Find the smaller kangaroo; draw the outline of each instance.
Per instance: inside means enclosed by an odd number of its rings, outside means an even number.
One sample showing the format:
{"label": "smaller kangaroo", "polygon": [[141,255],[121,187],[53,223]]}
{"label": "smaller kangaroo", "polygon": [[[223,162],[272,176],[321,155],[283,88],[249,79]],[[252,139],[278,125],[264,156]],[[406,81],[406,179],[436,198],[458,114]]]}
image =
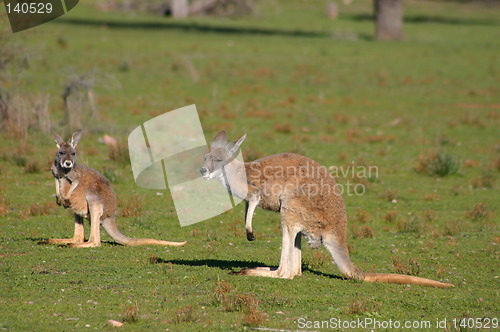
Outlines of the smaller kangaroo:
{"label": "smaller kangaroo", "polygon": [[[94,169],[76,163],[76,147],[81,138],[81,130],[77,130],[72,136],[69,142],[65,142],[60,136],[53,131],[53,136],[57,145],[56,158],[51,168],[52,174],[55,179],[57,204],[73,210],[75,221],[75,229],[73,238],[49,239],[47,243],[58,244],[67,244],[73,247],[97,247],[101,245],[100,232],[100,225],[102,225],[106,232],[119,244],[131,246],[142,245],[159,245],[182,246],[187,242],[173,242],[151,239],[140,239],[130,238],[120,233],[115,223],[116,205],[116,195],[107,179]],[[91,233],[88,241],[84,243],[84,227],[83,218],[89,219],[91,226]]]}
{"label": "smaller kangaroo", "polygon": [[[200,172],[204,180],[217,179],[234,195],[246,201],[245,222],[248,240],[253,241],[252,216],[256,207],[280,213],[281,217],[282,238],[281,257],[278,268],[262,267],[244,269],[238,274],[247,275],[291,279],[302,274],[301,265],[301,240],[303,234],[314,249],[324,245],[332,257],[342,274],[348,278],[368,282],[411,284],[446,288],[454,285],[408,275],[380,273],[366,273],[356,268],[350,260],[347,245],[347,217],[344,202],[334,179],[325,168],[313,160],[303,156],[291,153],[283,153],[269,156],[247,163],[240,162],[236,158],[246,135],[232,142],[227,142],[226,131],[221,131],[213,138],[210,151],[206,156]],[[241,174],[246,174],[246,180]]]}

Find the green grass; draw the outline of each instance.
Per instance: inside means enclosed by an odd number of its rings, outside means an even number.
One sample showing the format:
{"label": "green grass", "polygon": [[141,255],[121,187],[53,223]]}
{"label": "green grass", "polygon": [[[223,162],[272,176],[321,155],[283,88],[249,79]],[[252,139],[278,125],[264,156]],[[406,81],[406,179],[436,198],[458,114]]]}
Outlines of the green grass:
{"label": "green grass", "polygon": [[[298,1],[259,2],[258,15],[238,20],[205,18],[176,21],[167,18],[96,11],[95,1],[86,1],[57,21],[12,36],[13,42],[23,45],[32,56],[30,65],[17,82],[2,82],[1,88],[26,93],[49,92],[52,124],[63,133],[62,86],[68,75],[93,69],[114,77],[113,89],[96,88],[101,119],[93,125],[87,123],[78,160],[110,176],[121,203],[130,204],[139,196],[139,216],[118,217],[119,227],[125,235],[188,242],[184,248],[129,247],[115,246],[106,234],[101,248],[79,249],[37,244],[40,239],[71,236],[73,224],[70,213],[53,204],[54,184],[47,166],[56,150],[51,136],[32,130],[27,138],[13,138],[4,130],[0,136],[0,330],[60,330],[103,329],[108,319],[126,321],[123,330],[243,330],[255,321],[259,327],[295,330],[301,317],[310,320],[373,318],[387,321],[440,320],[466,317],[498,317],[498,206],[499,110],[500,53],[498,9],[480,5],[415,1],[406,2],[405,41],[396,44],[372,41],[371,2],[361,0],[350,6],[340,6],[341,14],[337,21],[326,21],[322,2]],[[350,222],[351,259],[365,271],[393,272],[395,261],[424,277],[451,282],[457,287],[446,290],[411,286],[359,283],[344,281],[324,250],[303,249],[304,276],[290,281],[238,276],[229,273],[247,267],[278,264],[281,242],[279,216],[259,209],[253,223],[257,241],[246,241],[242,206],[212,219],[181,229],[169,193],[137,188],[128,165],[109,159],[106,147],[96,142],[105,132],[123,140],[133,128],[156,115],[193,103],[197,105],[208,140],[220,129],[227,129],[231,140],[248,133],[242,150],[247,159],[287,151],[303,153],[324,165],[377,165],[379,177],[367,180],[365,195],[344,195]],[[435,178],[414,171],[420,156],[437,149],[466,164],[453,175]],[[200,78],[196,81],[183,64],[188,58]],[[488,176],[488,186],[478,186],[475,179]],[[215,296],[227,287],[225,300]],[[8,27],[4,15],[0,27]],[[338,179],[342,184],[357,179]]]}

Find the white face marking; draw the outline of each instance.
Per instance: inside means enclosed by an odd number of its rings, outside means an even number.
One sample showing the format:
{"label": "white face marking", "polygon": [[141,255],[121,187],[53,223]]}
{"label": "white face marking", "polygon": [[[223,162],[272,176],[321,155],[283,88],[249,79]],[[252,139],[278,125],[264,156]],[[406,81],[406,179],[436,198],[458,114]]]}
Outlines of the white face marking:
{"label": "white face marking", "polygon": [[71,168],[73,167],[73,163],[69,160],[65,160],[67,161],[61,161],[61,167],[70,169]]}
{"label": "white face marking", "polygon": [[218,179],[223,178],[223,173],[221,169],[219,169],[211,173],[209,173],[209,179]]}

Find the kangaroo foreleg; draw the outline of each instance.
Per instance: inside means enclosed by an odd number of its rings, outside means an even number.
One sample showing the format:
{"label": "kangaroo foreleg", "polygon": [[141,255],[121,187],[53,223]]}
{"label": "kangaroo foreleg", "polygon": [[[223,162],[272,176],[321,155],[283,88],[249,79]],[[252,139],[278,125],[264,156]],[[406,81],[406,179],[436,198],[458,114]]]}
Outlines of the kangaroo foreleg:
{"label": "kangaroo foreleg", "polygon": [[245,226],[247,238],[250,242],[251,241],[255,240],[255,237],[253,233],[252,224],[252,220],[255,209],[258,204],[260,200],[260,197],[256,196],[252,196],[246,203],[245,216]]}
{"label": "kangaroo foreleg", "polygon": [[80,183],[77,180],[73,180],[75,181],[72,181],[71,185],[67,193],[64,198],[65,200],[69,200],[71,196],[72,193],[78,185]]}
{"label": "kangaroo foreleg", "polygon": [[61,206],[61,192],[59,179],[55,179],[56,195],[56,201],[57,205]]}

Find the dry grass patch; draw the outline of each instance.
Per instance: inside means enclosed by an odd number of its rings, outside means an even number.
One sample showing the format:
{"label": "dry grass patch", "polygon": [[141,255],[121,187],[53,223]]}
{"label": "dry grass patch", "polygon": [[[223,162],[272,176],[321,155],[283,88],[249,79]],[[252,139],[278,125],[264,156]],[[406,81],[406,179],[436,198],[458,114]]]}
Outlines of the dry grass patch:
{"label": "dry grass patch", "polygon": [[401,233],[417,233],[417,235],[421,235],[424,232],[425,228],[425,224],[423,220],[418,216],[409,216],[409,217],[399,221],[397,224],[397,231]]}
{"label": "dry grass patch", "polygon": [[268,314],[259,310],[255,308],[249,308],[247,310],[242,318],[242,321],[243,325],[248,326],[257,326],[261,324],[266,321],[267,321],[268,317]]}
{"label": "dry grass patch", "polygon": [[500,155],[499,155],[497,156],[496,156],[492,162],[492,166],[495,170],[500,171]]}
{"label": "dry grass patch", "polygon": [[132,306],[128,308],[127,308],[123,316],[123,321],[129,323],[137,323],[139,319],[139,308],[136,306]]}
{"label": "dry grass patch", "polygon": [[391,189],[386,190],[380,194],[380,198],[386,201],[392,202],[397,200],[399,198],[399,194],[395,190]]}
{"label": "dry grass patch", "polygon": [[463,230],[462,222],[459,220],[453,220],[446,222],[445,226],[444,224],[443,235],[448,236],[453,236],[458,234],[462,232]]}
{"label": "dry grass patch", "polygon": [[393,223],[397,221],[398,215],[396,211],[394,210],[390,210],[383,216],[383,220],[385,220],[386,222]]}
{"label": "dry grass patch", "polygon": [[429,210],[425,210],[422,214],[422,216],[425,222],[433,222],[437,220],[437,216],[435,212],[431,209],[427,209]]}
{"label": "dry grass patch", "polygon": [[54,202],[49,202],[45,203],[41,203],[43,204],[35,203],[31,204],[29,207],[20,213],[20,218],[23,219],[27,218],[29,216],[43,216],[51,214],[55,210],[56,206]]}
{"label": "dry grass patch", "polygon": [[376,143],[389,142],[393,142],[397,140],[397,137],[393,135],[369,135],[363,138],[364,141],[370,143]]}
{"label": "dry grass patch", "polygon": [[368,313],[377,313],[381,310],[382,303],[378,301],[356,297],[352,300],[343,308],[342,312],[347,315],[360,315]]}
{"label": "dry grass patch", "polygon": [[462,166],[465,168],[472,168],[477,167],[479,166],[479,162],[475,160],[467,159],[462,162]]}
{"label": "dry grass patch", "polygon": [[434,193],[428,193],[423,196],[423,200],[426,201],[431,202],[436,201],[440,201],[441,199],[442,198],[438,195]]}
{"label": "dry grass patch", "polygon": [[197,322],[199,319],[199,315],[193,307],[189,305],[179,308],[175,311],[174,316],[173,322],[176,324],[192,322]]}
{"label": "dry grass patch", "polygon": [[401,261],[398,257],[394,256],[392,258],[392,263],[394,270],[395,273],[400,274],[410,275],[414,276],[418,276],[420,273],[421,264],[417,261],[411,258],[408,259],[406,263],[401,262]]}
{"label": "dry grass patch", "polygon": [[466,212],[466,217],[474,221],[480,221],[485,219],[489,219],[492,215],[492,213],[489,209],[484,203],[480,202],[481,203],[477,203],[471,208]]}
{"label": "dry grass patch", "polygon": [[265,312],[260,312],[259,307],[260,301],[252,294],[248,293],[244,294],[238,293],[230,282],[220,280],[214,290],[214,301],[217,305],[221,305],[225,311],[233,312],[235,311],[244,313],[242,320],[244,325],[251,326],[258,325],[267,320],[268,316]]}
{"label": "dry grass patch", "polygon": [[349,128],[345,130],[345,140],[348,142],[357,142],[361,139],[362,135],[362,131],[357,128]]}
{"label": "dry grass patch", "polygon": [[365,210],[361,209],[357,211],[355,218],[356,221],[360,223],[368,223],[372,221],[372,216]]}
{"label": "dry grass patch", "polygon": [[457,173],[460,167],[460,162],[454,157],[450,155],[443,151],[430,150],[425,153],[420,155],[417,162],[415,166],[415,172],[421,173],[433,176],[443,177]]}
{"label": "dry grass patch", "polygon": [[290,134],[293,130],[293,126],[289,123],[285,123],[279,122],[274,125],[274,130],[277,132],[285,134]]}
{"label": "dry grass patch", "polygon": [[0,216],[6,216],[8,212],[8,206],[6,198],[2,196],[0,196]]}
{"label": "dry grass patch", "polygon": [[271,119],[276,117],[276,114],[268,111],[262,110],[253,110],[251,111],[247,111],[245,114],[245,116],[250,117],[264,119]]}
{"label": "dry grass patch", "polygon": [[373,238],[375,234],[373,229],[369,226],[352,226],[350,230],[353,238],[355,239],[366,238]]}
{"label": "dry grass patch", "polygon": [[130,198],[121,200],[121,216],[124,217],[139,217],[144,209],[144,203],[142,198],[136,195],[135,195],[131,197]]}
{"label": "dry grass patch", "polygon": [[117,162],[123,165],[127,165],[130,161],[129,156],[128,145],[126,142],[122,141],[118,141],[116,144],[108,145],[108,155],[109,159],[115,162]]}
{"label": "dry grass patch", "polygon": [[493,187],[495,183],[495,179],[493,175],[491,174],[483,174],[482,176],[476,177],[471,180],[471,184],[472,188],[477,189],[488,189],[493,188]]}
{"label": "dry grass patch", "polygon": [[31,160],[27,162],[25,168],[24,167],[24,172],[28,174],[36,174],[41,172],[41,168],[42,168],[38,160]]}

